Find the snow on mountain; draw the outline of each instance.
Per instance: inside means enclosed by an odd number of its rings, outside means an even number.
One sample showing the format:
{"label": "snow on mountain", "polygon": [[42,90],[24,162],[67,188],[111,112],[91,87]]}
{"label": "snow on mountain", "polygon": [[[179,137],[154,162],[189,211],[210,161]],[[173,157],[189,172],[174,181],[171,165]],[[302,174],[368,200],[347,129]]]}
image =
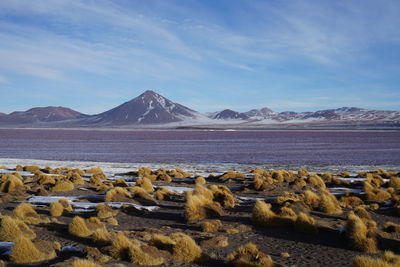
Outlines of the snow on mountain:
{"label": "snow on mountain", "polygon": [[218,112],[211,117],[213,119],[232,120],[245,120],[249,119],[249,116],[245,115],[244,113],[240,113],[229,109],[225,109],[225,110]]}
{"label": "snow on mountain", "polygon": [[201,119],[206,116],[184,106],[174,102],[160,95],[153,91],[148,90],[134,99],[103,113],[92,116],[82,122],[97,125],[119,125],[142,124],[162,124],[187,120],[192,120],[197,118]]}

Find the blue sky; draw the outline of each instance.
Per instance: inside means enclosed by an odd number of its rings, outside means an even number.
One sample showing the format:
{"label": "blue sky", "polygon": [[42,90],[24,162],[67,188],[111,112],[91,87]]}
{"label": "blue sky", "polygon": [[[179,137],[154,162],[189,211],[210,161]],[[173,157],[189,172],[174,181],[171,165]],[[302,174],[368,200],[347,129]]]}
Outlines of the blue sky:
{"label": "blue sky", "polygon": [[302,111],[351,106],[375,109],[400,109],[400,0],[339,0],[335,1],[243,0],[113,0],[12,0],[0,2],[0,112],[23,110],[36,106],[67,106],[88,114],[99,113],[131,99],[148,89],[154,90],[170,99],[202,112],[230,108],[241,112],[254,108],[269,107],[277,111],[293,110]]}

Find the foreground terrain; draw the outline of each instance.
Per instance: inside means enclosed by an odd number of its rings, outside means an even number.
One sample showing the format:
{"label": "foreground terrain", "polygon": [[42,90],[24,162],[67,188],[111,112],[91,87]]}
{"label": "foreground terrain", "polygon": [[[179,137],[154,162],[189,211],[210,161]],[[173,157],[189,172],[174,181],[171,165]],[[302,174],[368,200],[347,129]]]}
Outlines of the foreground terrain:
{"label": "foreground terrain", "polygon": [[[101,168],[80,169],[67,167],[23,166],[1,166],[0,173],[1,208],[0,237],[0,251],[2,262],[14,266],[127,266],[150,265],[179,266],[215,266],[224,265],[247,266],[378,266],[399,266],[400,260],[394,253],[400,254],[400,173],[382,170],[354,173],[317,173],[304,170],[291,171],[255,169],[244,172],[229,171],[224,173],[188,172],[181,169],[149,169],[144,167],[123,173],[104,173]],[[83,262],[78,259],[85,259],[91,262]]]}

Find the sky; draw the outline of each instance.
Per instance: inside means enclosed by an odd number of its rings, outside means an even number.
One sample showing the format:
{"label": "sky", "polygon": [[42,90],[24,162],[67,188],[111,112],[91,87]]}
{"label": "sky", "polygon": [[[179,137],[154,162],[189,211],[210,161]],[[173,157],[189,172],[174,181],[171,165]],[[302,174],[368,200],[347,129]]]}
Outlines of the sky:
{"label": "sky", "polygon": [[393,0],[179,0],[10,0],[0,2],[0,112],[6,113],[38,106],[65,106],[87,114],[100,113],[132,99],[146,90],[153,90],[174,101],[201,112],[216,111],[228,108],[238,111],[245,111],[255,108],[269,107],[275,111],[309,111],[350,106],[372,109],[400,110],[400,1]]}

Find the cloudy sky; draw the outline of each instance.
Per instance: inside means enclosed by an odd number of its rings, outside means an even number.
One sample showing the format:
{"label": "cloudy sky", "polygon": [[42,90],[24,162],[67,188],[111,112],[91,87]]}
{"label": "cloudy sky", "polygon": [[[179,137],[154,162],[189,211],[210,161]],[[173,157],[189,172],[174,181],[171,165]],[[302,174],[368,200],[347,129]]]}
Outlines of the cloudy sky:
{"label": "cloudy sky", "polygon": [[352,106],[376,109],[400,109],[400,1],[396,0],[308,0],[234,0],[61,0],[0,0],[0,112],[23,110],[36,106],[66,106],[90,114],[98,113],[125,102],[150,89],[198,111],[214,111],[226,108],[243,111],[253,108],[269,107],[277,111],[291,110],[300,111]]}

